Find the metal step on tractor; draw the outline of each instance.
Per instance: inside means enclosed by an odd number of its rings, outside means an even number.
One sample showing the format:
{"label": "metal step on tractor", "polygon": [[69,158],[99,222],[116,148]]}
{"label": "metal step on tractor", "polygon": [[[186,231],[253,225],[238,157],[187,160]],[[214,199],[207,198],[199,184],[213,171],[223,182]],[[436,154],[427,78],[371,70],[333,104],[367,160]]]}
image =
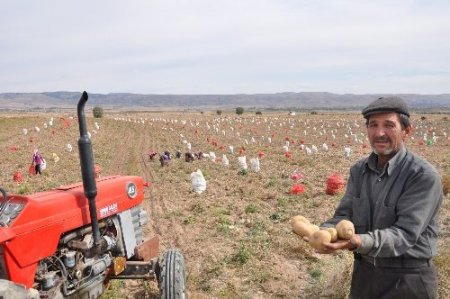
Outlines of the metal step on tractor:
{"label": "metal step on tractor", "polygon": [[99,178],[95,178],[92,144],[87,131],[84,107],[88,99],[87,93],[83,91],[77,107],[80,136],[78,140],[82,182],[25,196],[7,194],[1,187],[0,210],[0,298],[56,298],[89,299],[99,298],[107,288],[111,279],[156,279],[160,293],[160,298],[187,298],[184,257],[178,249],[171,249],[159,254],[159,239],[157,235],[147,238],[143,234],[143,229],[148,221],[148,213],[140,206],[144,199],[144,188],[148,185],[142,177],[117,175]]}

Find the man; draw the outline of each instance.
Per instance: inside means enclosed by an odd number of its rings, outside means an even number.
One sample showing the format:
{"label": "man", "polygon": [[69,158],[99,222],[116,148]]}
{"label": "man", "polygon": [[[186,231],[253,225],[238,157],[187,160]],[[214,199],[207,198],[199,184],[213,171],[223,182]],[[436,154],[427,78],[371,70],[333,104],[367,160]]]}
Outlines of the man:
{"label": "man", "polygon": [[396,298],[437,298],[437,280],[436,271],[431,259],[437,252],[438,213],[443,197],[440,177],[436,169],[430,164],[405,148],[405,141],[411,131],[410,116],[406,103],[400,97],[387,97],[376,100],[362,110],[366,123],[368,136],[373,152],[370,156],[359,161],[351,168],[347,189],[332,219],[322,224],[323,227],[332,226],[344,218],[353,222],[356,234],[349,240],[328,243],[323,253],[332,253],[338,250],[346,249],[354,251],[355,256],[350,296],[352,298]]}

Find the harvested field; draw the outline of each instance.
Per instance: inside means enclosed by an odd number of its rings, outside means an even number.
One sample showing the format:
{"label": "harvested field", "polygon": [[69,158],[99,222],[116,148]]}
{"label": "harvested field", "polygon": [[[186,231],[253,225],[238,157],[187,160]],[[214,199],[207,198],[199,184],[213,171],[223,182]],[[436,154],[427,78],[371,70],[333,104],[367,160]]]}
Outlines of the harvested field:
{"label": "harvested field", "polygon": [[[341,193],[332,196],[326,193],[326,179],[335,172],[346,180],[351,164],[370,153],[362,117],[356,113],[309,113],[293,115],[269,113],[261,115],[244,114],[240,117],[233,113],[218,115],[212,112],[198,113],[155,113],[109,114],[100,119],[88,118],[88,128],[92,136],[95,163],[101,166],[101,176],[117,174],[141,176],[152,184],[147,190],[144,206],[151,217],[146,233],[161,235],[162,250],[175,247],[182,251],[186,260],[188,289],[191,298],[346,298],[351,270],[352,256],[345,252],[332,256],[319,255],[290,230],[289,218],[300,213],[318,224],[330,217],[339,201]],[[0,165],[1,185],[8,193],[27,194],[81,181],[77,141],[79,136],[77,121],[74,114],[2,115],[0,119],[0,148],[3,159]],[[412,118],[415,129],[407,144],[408,149],[424,157],[433,164],[447,181],[450,174],[450,120],[447,114],[414,114]],[[450,297],[450,205],[448,193],[444,200],[441,215],[440,251],[435,260],[439,273],[439,292],[441,299]],[[103,298],[157,298],[157,288],[155,282],[115,281]],[[47,160],[48,166],[42,176],[28,176],[28,168],[34,147],[38,147]],[[207,190],[200,194],[193,191],[190,174],[199,168],[207,181]],[[187,144],[191,144],[191,152],[209,153],[210,157],[185,163],[184,154],[187,150]],[[151,150],[159,154],[169,150],[173,157],[167,166],[162,167],[157,156],[151,161],[148,154]],[[260,172],[251,170],[250,159],[260,157]],[[301,184],[306,188],[304,193],[292,195],[291,190],[294,184]],[[238,156],[247,156],[248,170],[241,171]],[[13,182],[14,171],[21,171],[24,178],[21,183]],[[228,158],[229,166],[223,165],[223,153]],[[178,160],[174,155],[177,149],[183,154]],[[56,163],[53,159],[53,152],[60,158]],[[68,143],[74,148],[68,152]],[[292,174],[299,174],[295,181]]]}

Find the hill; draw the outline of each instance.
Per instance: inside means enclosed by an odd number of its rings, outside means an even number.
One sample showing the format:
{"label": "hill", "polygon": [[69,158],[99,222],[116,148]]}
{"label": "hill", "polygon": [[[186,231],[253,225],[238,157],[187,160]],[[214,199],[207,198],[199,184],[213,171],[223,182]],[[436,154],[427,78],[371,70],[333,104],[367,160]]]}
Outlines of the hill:
{"label": "hill", "polygon": [[[283,92],[285,93],[263,94],[206,95],[143,94],[123,93],[97,94],[89,92],[89,105],[94,106],[99,106],[105,109],[118,110],[162,110],[166,109],[193,110],[204,109],[208,110],[221,109],[231,109],[241,106],[249,109],[274,110],[291,110],[295,111],[316,109],[333,110],[359,110],[373,100],[381,96],[387,96],[383,94],[337,94],[325,92]],[[0,106],[2,111],[9,111],[13,110],[26,111],[55,110],[74,109],[81,94],[80,92],[70,92],[60,91],[58,92],[28,93],[0,93]],[[450,94],[429,95],[415,94],[396,94],[406,100],[412,109],[423,110],[450,110]]]}

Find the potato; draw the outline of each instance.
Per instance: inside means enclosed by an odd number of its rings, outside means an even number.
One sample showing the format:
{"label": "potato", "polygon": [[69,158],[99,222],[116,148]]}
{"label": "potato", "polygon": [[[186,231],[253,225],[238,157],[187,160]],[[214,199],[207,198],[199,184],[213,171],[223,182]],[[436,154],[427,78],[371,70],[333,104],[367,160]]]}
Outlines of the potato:
{"label": "potato", "polygon": [[312,224],[299,221],[296,221],[292,223],[292,230],[297,234],[302,237],[310,237],[311,234],[315,231],[319,230],[319,227],[315,225]]}
{"label": "potato", "polygon": [[312,232],[312,233],[316,231],[320,230],[320,227],[316,225],[312,224],[310,224],[310,228]]}
{"label": "potato", "polygon": [[341,220],[336,226],[336,228],[338,235],[338,237],[341,239],[348,240],[352,238],[352,237],[355,233],[355,229],[353,224],[351,221],[347,220],[343,219],[345,220]]}
{"label": "potato", "polygon": [[325,230],[329,232],[331,236],[331,242],[333,242],[337,241],[338,237],[338,233],[336,229],[337,228],[331,227],[326,227],[328,228],[323,228],[323,230]]}
{"label": "potato", "polygon": [[310,222],[307,218],[301,215],[295,215],[297,216],[293,216],[290,221],[292,223],[297,221],[304,222],[309,224]]}
{"label": "potato", "polygon": [[317,231],[316,231],[310,236],[309,241],[310,245],[314,248],[319,250],[323,250],[325,247],[324,248],[324,243],[330,243],[331,241],[331,234],[326,230],[319,230]]}

